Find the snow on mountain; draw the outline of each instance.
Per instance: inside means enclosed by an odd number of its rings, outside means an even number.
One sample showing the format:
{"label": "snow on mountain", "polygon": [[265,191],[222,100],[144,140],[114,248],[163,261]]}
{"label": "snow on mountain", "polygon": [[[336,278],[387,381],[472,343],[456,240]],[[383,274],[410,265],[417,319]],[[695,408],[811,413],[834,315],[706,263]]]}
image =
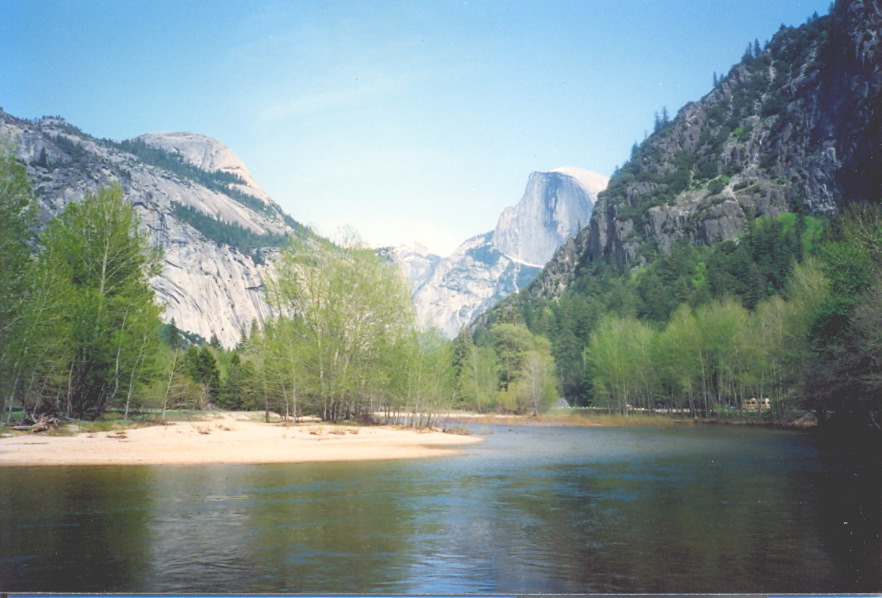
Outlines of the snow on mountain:
{"label": "snow on mountain", "polygon": [[523,196],[517,205],[505,209],[499,218],[492,240],[494,246],[510,258],[532,265],[540,267],[550,260],[556,250],[569,238],[577,233],[589,221],[597,193],[606,186],[607,178],[587,171],[570,167],[549,172],[534,172],[530,176]]}

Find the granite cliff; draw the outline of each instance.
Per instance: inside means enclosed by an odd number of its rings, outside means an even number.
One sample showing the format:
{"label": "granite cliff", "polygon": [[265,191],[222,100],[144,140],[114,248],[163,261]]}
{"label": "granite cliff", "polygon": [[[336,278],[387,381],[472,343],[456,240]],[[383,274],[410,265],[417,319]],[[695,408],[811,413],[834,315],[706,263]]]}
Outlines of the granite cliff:
{"label": "granite cliff", "polygon": [[519,202],[503,211],[494,230],[467,240],[449,256],[442,258],[413,247],[388,248],[380,251],[406,271],[413,287],[413,296],[417,313],[423,325],[436,327],[449,337],[453,337],[479,314],[491,308],[501,300],[523,288],[535,277],[561,244],[565,243],[589,221],[596,196],[606,185],[608,178],[579,168],[563,168],[548,172],[535,172],[530,175],[525,191]]}
{"label": "granite cliff", "polygon": [[174,319],[178,327],[208,339],[215,335],[224,346],[233,347],[254,321],[261,321],[271,313],[262,289],[266,260],[289,234],[310,234],[281,210],[251,176],[235,152],[216,140],[187,133],[154,133],[118,143],[94,138],[59,118],[23,120],[0,111],[0,139],[8,140],[27,168],[40,204],[41,218],[44,222],[60,213],[68,203],[75,202],[111,183],[120,183],[155,243],[164,249],[164,272],[152,282],[159,300],[165,307],[165,320]]}
{"label": "granite cliff", "polygon": [[[262,291],[266,265],[288,235],[312,234],[280,210],[232,150],[219,141],[198,134],[178,132],[152,133],[119,142],[94,138],[56,116],[26,121],[0,111],[0,139],[8,139],[31,176],[44,223],[61,212],[65,206],[112,183],[120,183],[154,242],[164,249],[164,272],[152,281],[168,321],[174,319],[178,327],[208,339],[213,336],[229,348],[241,339],[243,331],[272,314]],[[481,312],[530,282],[557,247],[588,221],[596,194],[606,183],[605,177],[574,168],[532,175],[520,203],[504,211],[495,230],[468,240],[447,258],[436,257],[421,247],[380,250],[403,267],[412,283],[418,315],[426,325],[437,326],[451,337]]]}

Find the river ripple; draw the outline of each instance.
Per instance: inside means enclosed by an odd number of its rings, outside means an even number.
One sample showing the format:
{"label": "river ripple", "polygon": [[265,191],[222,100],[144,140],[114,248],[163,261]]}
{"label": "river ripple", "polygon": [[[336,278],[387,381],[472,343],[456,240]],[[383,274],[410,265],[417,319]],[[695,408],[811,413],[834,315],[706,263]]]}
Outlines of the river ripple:
{"label": "river ripple", "polygon": [[735,427],[653,428],[554,428],[477,426],[472,431],[487,438],[458,456],[410,461],[249,466],[0,468],[0,589],[5,591],[82,592],[516,593],[659,592],[879,592],[882,588],[879,533],[882,496],[878,459],[861,458],[801,433]]}

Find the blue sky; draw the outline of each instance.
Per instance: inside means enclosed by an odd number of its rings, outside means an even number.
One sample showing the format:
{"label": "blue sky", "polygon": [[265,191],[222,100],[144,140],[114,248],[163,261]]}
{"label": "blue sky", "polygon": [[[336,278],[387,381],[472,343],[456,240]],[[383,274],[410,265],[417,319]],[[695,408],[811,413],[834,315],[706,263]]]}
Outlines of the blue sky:
{"label": "blue sky", "polygon": [[712,86],[714,72],[726,74],[752,40],[766,41],[783,25],[800,25],[814,12],[826,14],[830,0],[416,0],[412,1],[0,0],[0,107],[18,117],[62,116],[91,135],[119,140],[154,131],[190,131],[218,138],[236,151],[265,189],[291,216],[331,237],[343,224],[356,228],[366,242],[376,245],[417,241],[444,255],[472,235],[492,230],[502,209],[518,201],[531,171],[577,166],[608,175],[627,158],[631,145],[652,128],[655,113],[666,107],[672,115],[687,102],[700,99]]}

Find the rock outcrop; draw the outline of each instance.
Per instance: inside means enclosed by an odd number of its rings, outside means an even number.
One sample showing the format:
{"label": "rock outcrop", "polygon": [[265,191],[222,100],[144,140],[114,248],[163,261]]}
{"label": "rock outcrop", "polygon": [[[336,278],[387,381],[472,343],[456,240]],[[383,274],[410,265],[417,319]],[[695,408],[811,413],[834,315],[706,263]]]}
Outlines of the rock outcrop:
{"label": "rock outcrop", "polygon": [[59,118],[46,118],[34,121],[22,120],[0,111],[0,139],[8,139],[27,168],[41,206],[41,217],[44,222],[60,213],[68,204],[113,183],[119,183],[149,232],[153,243],[164,248],[164,266],[162,274],[152,281],[159,301],[165,306],[165,320],[174,319],[178,327],[208,339],[215,335],[224,346],[233,347],[254,321],[260,322],[272,313],[262,291],[267,257],[287,234],[306,234],[302,227],[282,212],[256,182],[232,150],[216,140],[187,133],[152,134],[121,143],[93,138]]}
{"label": "rock outcrop", "polygon": [[437,261],[432,268],[424,273],[422,282],[414,286],[413,298],[420,323],[423,327],[436,327],[449,337],[453,337],[478,314],[494,305],[507,296],[523,287],[538,274],[540,268],[512,260],[493,247],[491,240],[492,234],[487,233],[467,240],[451,255]]}

